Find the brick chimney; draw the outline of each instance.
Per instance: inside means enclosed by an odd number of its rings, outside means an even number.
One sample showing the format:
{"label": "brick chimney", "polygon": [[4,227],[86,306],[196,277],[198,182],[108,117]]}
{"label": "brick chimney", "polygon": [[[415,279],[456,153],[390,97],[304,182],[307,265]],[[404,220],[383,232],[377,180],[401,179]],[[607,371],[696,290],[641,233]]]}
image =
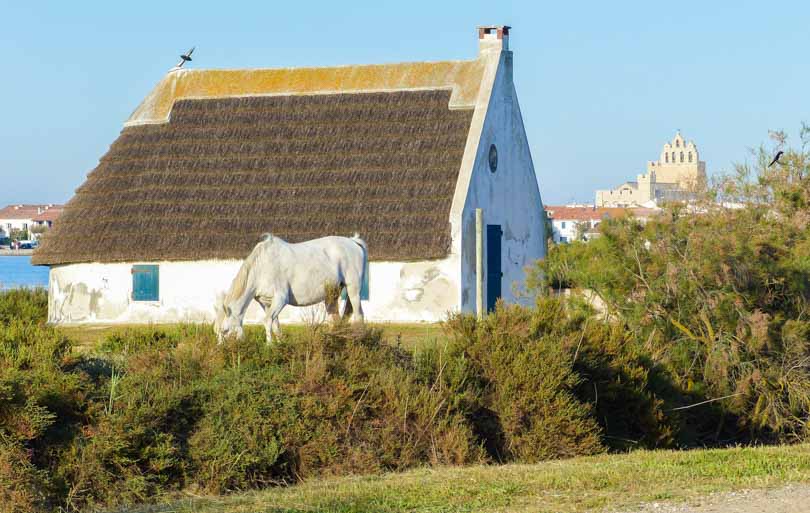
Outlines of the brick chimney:
{"label": "brick chimney", "polygon": [[509,51],[508,41],[509,39],[509,34],[511,27],[503,25],[478,26],[479,44],[479,51],[493,50],[502,51]]}

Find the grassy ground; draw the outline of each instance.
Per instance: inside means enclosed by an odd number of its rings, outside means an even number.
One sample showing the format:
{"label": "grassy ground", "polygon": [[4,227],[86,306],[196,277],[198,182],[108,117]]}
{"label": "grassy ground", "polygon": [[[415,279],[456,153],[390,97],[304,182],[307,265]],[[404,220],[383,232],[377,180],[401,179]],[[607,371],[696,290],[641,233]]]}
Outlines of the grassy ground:
{"label": "grassy ground", "polygon": [[440,512],[573,512],[625,508],[651,501],[681,501],[715,492],[780,486],[790,483],[810,483],[810,444],[794,446],[682,451],[640,451],[628,454],[591,457],[529,465],[481,466],[461,468],[422,469],[399,474],[314,480],[295,486],[216,498],[189,497],[167,504],[131,509],[129,513],[192,513],[301,512],[322,511],[339,513],[421,511]]}
{"label": "grassy ground", "polygon": [[[370,323],[370,325],[383,329],[387,341],[392,344],[398,344],[407,349],[411,349],[427,342],[437,340],[441,341],[445,337],[441,325],[437,323],[413,323],[409,324],[395,323]],[[159,327],[163,326],[169,329],[173,328],[177,325],[159,325],[125,324],[123,325],[94,325],[66,326],[58,327],[58,330],[76,342],[79,350],[89,350],[93,348],[108,335],[120,331],[130,329],[141,329]],[[307,329],[302,325],[286,325],[282,326],[284,332],[294,333],[299,330]],[[264,328],[259,326],[248,326],[247,330],[257,330],[263,332]],[[199,325],[199,329],[210,330],[210,325]]]}

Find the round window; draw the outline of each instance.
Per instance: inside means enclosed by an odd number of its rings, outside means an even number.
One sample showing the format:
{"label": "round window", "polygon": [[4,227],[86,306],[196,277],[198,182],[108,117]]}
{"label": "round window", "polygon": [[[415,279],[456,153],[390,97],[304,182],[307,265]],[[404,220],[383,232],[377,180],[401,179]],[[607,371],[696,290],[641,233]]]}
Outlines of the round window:
{"label": "round window", "polygon": [[488,158],[490,171],[494,174],[496,172],[498,163],[498,155],[496,146],[493,144],[490,145]]}

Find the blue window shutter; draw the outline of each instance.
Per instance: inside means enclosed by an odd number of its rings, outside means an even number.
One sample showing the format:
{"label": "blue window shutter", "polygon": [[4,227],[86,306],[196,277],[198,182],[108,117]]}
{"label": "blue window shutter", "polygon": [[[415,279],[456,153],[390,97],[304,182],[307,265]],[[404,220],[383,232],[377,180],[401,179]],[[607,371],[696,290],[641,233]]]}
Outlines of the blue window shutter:
{"label": "blue window shutter", "polygon": [[159,267],[156,265],[133,265],[132,270],[133,286],[132,299],[135,301],[159,301]]}

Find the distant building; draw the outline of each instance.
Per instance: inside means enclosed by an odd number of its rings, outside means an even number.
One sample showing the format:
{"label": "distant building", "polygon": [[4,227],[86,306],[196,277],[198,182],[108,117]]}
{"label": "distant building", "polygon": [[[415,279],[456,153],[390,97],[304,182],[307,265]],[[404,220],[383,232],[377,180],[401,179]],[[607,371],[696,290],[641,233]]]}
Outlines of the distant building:
{"label": "distant building", "polygon": [[14,230],[19,230],[29,232],[34,226],[41,225],[49,227],[62,211],[62,205],[48,204],[30,205],[32,204],[19,204],[15,205],[10,205],[0,210],[0,236],[9,237]]}
{"label": "distant building", "polygon": [[63,205],[52,205],[47,208],[43,208],[41,213],[33,217],[32,220],[34,227],[41,226],[51,228],[54,222],[62,213],[63,209]]}
{"label": "distant building", "polygon": [[577,240],[589,240],[599,235],[598,226],[603,220],[617,218],[625,216],[630,216],[645,220],[657,214],[660,210],[651,208],[633,208],[599,207],[592,205],[582,205],[552,206],[548,205],[544,207],[547,215],[552,225],[552,238],[555,243],[568,243]]}
{"label": "distant building", "polygon": [[698,149],[693,141],[686,142],[678,131],[672,141],[665,144],[658,160],[647,162],[647,173],[638,175],[636,181],[626,182],[615,189],[596,191],[595,203],[596,207],[655,207],[666,201],[683,201],[691,198],[706,184],[706,162],[700,161]]}
{"label": "distant building", "polygon": [[[525,268],[544,256],[546,242],[540,193],[513,81],[513,55],[508,46],[509,27],[488,25],[477,30],[478,55],[472,60],[306,68],[204,70],[173,68],[133,113],[118,138],[68,204],[64,216],[45,237],[31,262],[50,266],[49,319],[53,324],[211,321],[217,294],[227,290],[246,256],[266,231],[293,243],[325,236],[358,233],[368,243],[369,280],[362,306],[369,321],[438,321],[451,311],[472,312],[477,308],[477,283],[481,281],[485,309],[491,309],[499,298],[508,303],[523,300],[512,284],[525,281]],[[311,321],[312,310],[288,308],[281,320]],[[247,322],[262,322],[265,313],[255,301],[247,311]],[[476,209],[483,209],[483,222],[478,233]],[[477,277],[479,257],[486,264]],[[77,239],[76,230],[93,236]]]}

